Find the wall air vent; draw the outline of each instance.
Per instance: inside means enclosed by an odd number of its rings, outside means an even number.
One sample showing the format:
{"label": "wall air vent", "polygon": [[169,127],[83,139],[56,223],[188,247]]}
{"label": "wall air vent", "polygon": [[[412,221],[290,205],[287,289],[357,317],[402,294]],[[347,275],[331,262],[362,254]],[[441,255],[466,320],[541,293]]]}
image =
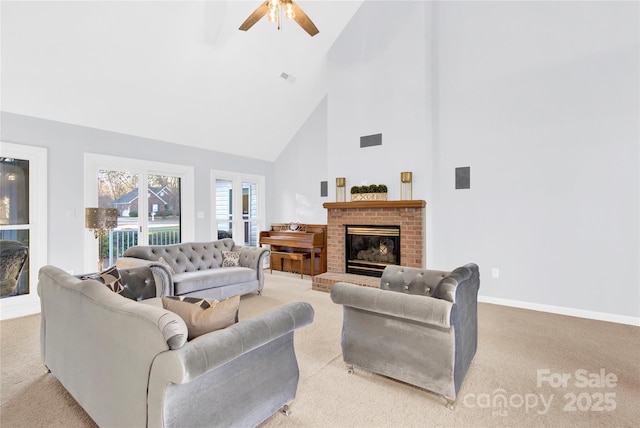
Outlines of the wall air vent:
{"label": "wall air vent", "polygon": [[382,145],[382,134],[380,133],[381,134],[377,134],[366,136],[364,136],[360,137],[360,147],[362,148],[374,146],[378,146]]}

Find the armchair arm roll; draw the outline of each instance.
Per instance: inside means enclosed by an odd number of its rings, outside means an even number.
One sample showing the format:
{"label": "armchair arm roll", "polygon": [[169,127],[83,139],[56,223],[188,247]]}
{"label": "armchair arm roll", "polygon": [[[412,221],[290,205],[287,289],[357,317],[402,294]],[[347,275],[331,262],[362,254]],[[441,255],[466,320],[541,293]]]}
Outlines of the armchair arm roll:
{"label": "armchair arm roll", "polygon": [[294,398],[299,376],[299,372],[293,346],[294,330],[311,323],[314,315],[313,308],[308,303],[298,302],[238,323],[224,329],[205,334],[185,344],[182,348],[161,353],[155,358],[149,376],[147,409],[148,407],[148,427],[195,426],[256,426],[283,405]]}
{"label": "armchair arm roll", "polygon": [[451,314],[453,303],[440,299],[419,295],[414,295],[360,286],[348,283],[337,283],[332,286],[331,293],[331,298],[334,303],[359,309],[411,320],[445,328],[451,328]]}
{"label": "armchair arm roll", "polygon": [[239,266],[246,267],[254,269],[261,269],[261,263],[265,256],[269,254],[270,251],[266,248],[260,247],[238,246],[237,245],[233,247],[233,251],[240,251]]}
{"label": "armchair arm roll", "polygon": [[256,270],[257,278],[259,282],[259,291],[263,290],[264,280],[263,260],[270,254],[270,250],[266,248],[260,247],[241,246],[235,245],[233,251],[240,251],[239,266],[246,267]]}
{"label": "armchair arm roll", "polygon": [[309,324],[313,321],[314,311],[310,304],[303,302],[297,302],[282,307],[254,318],[240,322],[224,329],[205,334],[186,343],[182,348],[161,354],[156,358],[152,371],[155,375],[153,379],[158,381],[163,377],[162,383],[169,382],[179,384],[189,382],[211,370],[216,368],[241,355],[259,347],[286,334]]}

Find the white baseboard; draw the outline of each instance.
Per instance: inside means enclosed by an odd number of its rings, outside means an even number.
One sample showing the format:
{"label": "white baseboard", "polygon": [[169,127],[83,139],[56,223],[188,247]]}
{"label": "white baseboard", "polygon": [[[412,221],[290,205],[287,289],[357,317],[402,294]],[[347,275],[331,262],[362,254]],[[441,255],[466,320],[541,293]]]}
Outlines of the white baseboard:
{"label": "white baseboard", "polygon": [[38,296],[34,294],[19,296],[7,297],[0,300],[0,320],[4,320],[40,313],[41,309],[40,301]]}
{"label": "white baseboard", "polygon": [[557,314],[597,320],[629,325],[636,326],[640,326],[640,318],[600,312],[590,311],[578,309],[520,301],[478,295],[478,301],[480,302],[500,305],[545,312]]}

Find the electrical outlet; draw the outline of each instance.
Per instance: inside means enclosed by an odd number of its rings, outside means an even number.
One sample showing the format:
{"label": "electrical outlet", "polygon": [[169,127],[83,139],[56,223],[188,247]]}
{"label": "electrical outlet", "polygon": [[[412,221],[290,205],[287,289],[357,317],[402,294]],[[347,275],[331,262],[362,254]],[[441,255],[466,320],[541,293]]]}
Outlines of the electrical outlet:
{"label": "electrical outlet", "polygon": [[492,268],[491,271],[492,277],[495,278],[499,278],[500,274],[500,272],[499,268]]}

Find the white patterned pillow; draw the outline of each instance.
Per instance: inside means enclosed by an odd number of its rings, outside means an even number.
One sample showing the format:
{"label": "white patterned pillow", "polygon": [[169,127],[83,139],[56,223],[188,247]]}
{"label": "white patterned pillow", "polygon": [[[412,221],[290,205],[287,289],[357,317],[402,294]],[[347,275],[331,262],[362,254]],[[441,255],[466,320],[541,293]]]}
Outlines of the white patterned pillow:
{"label": "white patterned pillow", "polygon": [[240,252],[234,251],[223,251],[222,253],[223,259],[222,266],[225,267],[231,267],[238,266],[239,262]]}

